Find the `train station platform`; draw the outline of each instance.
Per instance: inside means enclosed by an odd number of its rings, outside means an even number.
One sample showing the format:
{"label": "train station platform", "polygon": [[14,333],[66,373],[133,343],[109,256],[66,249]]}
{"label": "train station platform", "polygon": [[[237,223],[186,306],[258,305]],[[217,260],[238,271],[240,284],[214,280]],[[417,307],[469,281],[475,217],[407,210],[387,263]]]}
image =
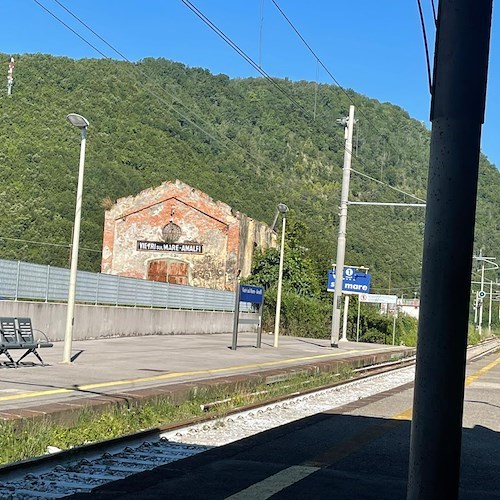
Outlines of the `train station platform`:
{"label": "train station platform", "polygon": [[[413,397],[413,384],[409,383],[350,403],[267,430],[251,436],[157,468],[97,487],[88,493],[75,493],[71,498],[150,500],[162,498],[190,500],[293,500],[334,498],[340,500],[400,500],[406,498],[409,463],[410,425]],[[497,351],[468,363],[465,389],[460,476],[459,486],[447,480],[436,490],[427,485],[427,491],[409,496],[413,498],[480,500],[500,499],[500,454],[500,422],[498,418],[500,377],[500,358]],[[436,470],[436,476],[447,474],[447,470]],[[450,491],[448,487],[458,487],[458,491]],[[446,441],[441,446],[450,446]]]}
{"label": "train station platform", "polygon": [[289,378],[291,374],[306,373],[312,374],[337,370],[346,364],[355,368],[410,357],[415,353],[413,348],[340,341],[339,348],[332,348],[328,339],[280,337],[278,348],[273,348],[273,335],[264,335],[261,348],[255,348],[256,334],[240,333],[236,350],[231,350],[232,334],[196,335],[148,336],[77,341],[73,342],[72,364],[63,363],[63,342],[56,342],[53,347],[38,350],[47,366],[42,366],[33,354],[26,357],[17,368],[9,364],[5,356],[0,367],[0,418],[4,420],[44,417],[67,420],[65,416],[77,413],[78,407],[138,402],[164,395],[176,401],[186,399],[197,386],[232,386],[245,383],[270,383]]}

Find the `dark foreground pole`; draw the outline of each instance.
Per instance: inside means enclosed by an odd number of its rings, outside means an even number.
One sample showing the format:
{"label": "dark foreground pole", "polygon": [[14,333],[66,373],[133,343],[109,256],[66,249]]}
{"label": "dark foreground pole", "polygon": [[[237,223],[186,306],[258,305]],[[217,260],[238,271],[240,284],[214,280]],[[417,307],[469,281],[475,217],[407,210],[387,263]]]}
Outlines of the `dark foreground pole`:
{"label": "dark foreground pole", "polygon": [[421,301],[413,414],[411,433],[409,476],[407,498],[412,500],[457,499],[458,494],[465,370],[472,256],[481,127],[484,113],[491,18],[492,0],[440,0],[439,7],[431,114],[432,127],[422,277]]}

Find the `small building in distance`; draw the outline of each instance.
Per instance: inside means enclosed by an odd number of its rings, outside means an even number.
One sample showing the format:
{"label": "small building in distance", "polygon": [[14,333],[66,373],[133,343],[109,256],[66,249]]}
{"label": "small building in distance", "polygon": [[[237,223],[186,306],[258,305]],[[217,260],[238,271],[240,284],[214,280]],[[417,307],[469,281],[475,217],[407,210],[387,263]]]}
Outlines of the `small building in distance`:
{"label": "small building in distance", "polygon": [[250,274],[253,254],[256,248],[264,249],[276,246],[276,235],[269,226],[232,209],[229,205],[219,201],[215,201],[206,194],[176,179],[176,182],[165,182],[157,187],[144,190],[137,195],[119,199],[105,214],[101,271],[105,273],[163,282],[226,290],[235,290],[238,270],[243,278]]}

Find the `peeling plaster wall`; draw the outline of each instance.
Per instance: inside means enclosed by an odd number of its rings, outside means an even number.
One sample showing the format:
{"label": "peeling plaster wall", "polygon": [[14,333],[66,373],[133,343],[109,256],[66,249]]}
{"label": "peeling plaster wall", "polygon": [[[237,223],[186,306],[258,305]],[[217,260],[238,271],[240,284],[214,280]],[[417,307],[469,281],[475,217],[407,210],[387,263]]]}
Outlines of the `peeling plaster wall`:
{"label": "peeling plaster wall", "polygon": [[[268,226],[231,209],[226,203],[215,201],[206,194],[179,181],[164,183],[158,187],[145,190],[134,197],[121,198],[105,215],[101,272],[139,278],[148,278],[148,264],[154,260],[185,262],[188,266],[187,280],[189,285],[219,289],[234,290],[237,270],[241,269],[243,277],[250,273],[253,252],[256,247],[276,246],[276,236]],[[195,243],[203,245],[203,252],[199,254],[162,251],[151,251],[137,250],[137,240],[163,242],[162,230],[170,221],[179,226],[183,231],[177,243]]]}

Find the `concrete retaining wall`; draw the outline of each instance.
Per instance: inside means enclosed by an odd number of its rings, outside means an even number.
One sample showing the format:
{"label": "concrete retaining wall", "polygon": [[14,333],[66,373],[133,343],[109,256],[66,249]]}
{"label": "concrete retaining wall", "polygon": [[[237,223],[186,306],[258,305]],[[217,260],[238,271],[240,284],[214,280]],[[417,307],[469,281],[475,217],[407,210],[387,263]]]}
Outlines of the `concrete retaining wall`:
{"label": "concrete retaining wall", "polygon": [[[102,337],[123,336],[138,336],[156,334],[210,334],[231,332],[233,328],[233,314],[229,312],[191,311],[125,307],[116,307],[85,305],[75,305],[73,340],[82,340]],[[66,304],[11,301],[0,301],[0,316],[11,317],[31,317],[34,328],[44,331],[52,341],[64,341],[67,309]],[[239,331],[255,331],[255,327],[251,325],[242,325]],[[240,318],[256,316],[241,313]]]}

